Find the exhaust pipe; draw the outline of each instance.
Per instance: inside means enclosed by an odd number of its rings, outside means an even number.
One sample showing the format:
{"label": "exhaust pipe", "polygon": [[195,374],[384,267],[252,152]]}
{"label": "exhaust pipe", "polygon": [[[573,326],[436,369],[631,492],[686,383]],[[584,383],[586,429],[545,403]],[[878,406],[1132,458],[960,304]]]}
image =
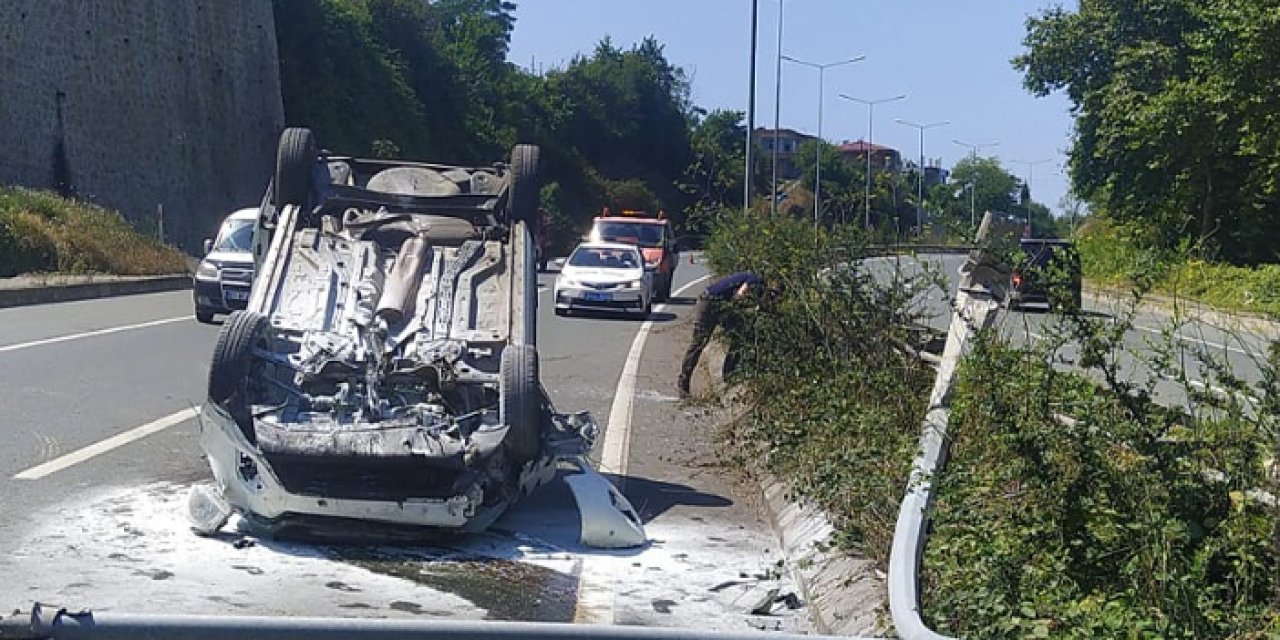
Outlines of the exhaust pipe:
{"label": "exhaust pipe", "polygon": [[421,276],[429,246],[427,240],[421,236],[415,236],[404,241],[390,270],[375,313],[390,326],[400,322],[412,306],[421,282]]}

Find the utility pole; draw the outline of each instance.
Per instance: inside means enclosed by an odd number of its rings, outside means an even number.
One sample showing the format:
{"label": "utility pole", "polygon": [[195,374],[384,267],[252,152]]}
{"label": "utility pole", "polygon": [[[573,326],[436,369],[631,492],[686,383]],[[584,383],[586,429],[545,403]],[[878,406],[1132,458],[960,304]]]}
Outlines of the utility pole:
{"label": "utility pole", "polygon": [[924,189],[925,155],[925,132],[930,129],[950,125],[949,121],[924,124],[915,123],[901,119],[894,119],[897,123],[917,129],[919,133],[918,197],[917,202],[917,235],[923,235]]}
{"label": "utility pole", "polygon": [[758,15],[758,0],[748,0],[751,4],[750,60],[749,69],[749,89],[747,115],[744,186],[743,187],[743,213],[749,212],[754,172],[753,165],[754,146],[753,141],[755,126],[756,92],[756,83]]}
{"label": "utility pole", "polygon": [[874,116],[874,107],[879,104],[903,100],[908,96],[903,94],[887,98],[871,100],[840,94],[841,98],[860,103],[868,106],[868,134],[865,147],[866,163],[866,179],[864,213],[864,226],[868,231],[871,227],[870,212],[872,176],[872,159]]}
{"label": "utility pole", "polygon": [[974,174],[971,180],[971,227],[976,229],[977,225],[976,216],[976,190],[978,174],[976,162],[977,160],[977,153],[979,149],[998,146],[1001,142],[995,141],[986,143],[974,144],[968,143],[954,138],[953,142],[958,145],[969,149],[971,153],[971,158],[974,168]]}
{"label": "utility pole", "polygon": [[816,161],[814,197],[814,216],[815,228],[819,225],[821,204],[821,172],[822,152],[825,141],[823,137],[823,119],[825,90],[824,79],[825,71],[829,68],[852,64],[864,60],[866,56],[860,56],[840,61],[822,64],[798,59],[794,57],[783,55],[784,60],[812,68],[817,69],[819,73],[818,104],[818,125],[816,151]]}

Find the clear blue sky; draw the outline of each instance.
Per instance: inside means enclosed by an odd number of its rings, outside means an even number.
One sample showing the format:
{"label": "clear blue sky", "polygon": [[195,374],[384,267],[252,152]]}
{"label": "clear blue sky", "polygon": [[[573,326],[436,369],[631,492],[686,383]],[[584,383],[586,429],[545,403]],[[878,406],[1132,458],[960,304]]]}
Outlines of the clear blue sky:
{"label": "clear blue sky", "polygon": [[[1059,200],[1068,189],[1064,166],[1071,124],[1066,99],[1059,95],[1036,99],[1022,88],[1020,75],[1008,61],[1021,51],[1025,17],[1054,0],[951,2],[940,0],[785,0],[784,52],[793,57],[824,63],[865,54],[865,62],[827,70],[823,137],[835,142],[867,137],[867,107],[836,97],[840,93],[875,99],[906,93],[908,100],[876,107],[874,142],[898,148],[906,158],[918,158],[918,133],[894,122],[895,117],[917,122],[952,121],[950,126],[928,132],[925,156],[942,159],[947,168],[968,152],[952,142],[956,138],[976,144],[999,140],[1000,145],[983,153],[998,156],[1010,171],[1025,178],[1025,168],[1011,161],[1054,160],[1035,168],[1033,196],[1057,212]],[[588,53],[606,35],[625,48],[651,34],[665,45],[668,59],[685,69],[692,80],[694,103],[706,108],[746,109],[748,79],[750,0],[519,0],[510,57],[517,65],[550,68],[563,65],[578,52]],[[817,133],[817,71],[784,62],[781,126]],[[778,0],[760,0],[757,105],[757,126],[772,126]]]}

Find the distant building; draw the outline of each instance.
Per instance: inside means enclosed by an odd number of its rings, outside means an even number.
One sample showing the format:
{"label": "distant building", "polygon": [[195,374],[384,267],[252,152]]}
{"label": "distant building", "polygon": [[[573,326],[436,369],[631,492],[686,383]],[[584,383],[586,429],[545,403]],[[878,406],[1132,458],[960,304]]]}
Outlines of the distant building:
{"label": "distant building", "polygon": [[773,129],[757,128],[754,133],[755,142],[765,153],[765,157],[760,160],[767,167],[772,161],[772,155],[776,144],[778,155],[778,174],[780,178],[791,180],[799,178],[799,171],[794,161],[796,153],[803,142],[809,140],[816,140],[816,137],[805,134],[789,129]]}
{"label": "distant building", "polygon": [[902,156],[898,150],[888,147],[867,142],[862,140],[856,141],[847,141],[838,147],[838,151],[843,155],[861,165],[865,166],[868,151],[870,152],[873,171],[880,170],[887,170],[899,173],[903,168]]}
{"label": "distant building", "polygon": [[[942,159],[926,160],[924,171],[924,182],[926,187],[931,187],[940,184],[945,184],[949,181],[950,171],[942,167]],[[913,161],[906,161],[904,170],[913,172],[917,170],[917,164]]]}

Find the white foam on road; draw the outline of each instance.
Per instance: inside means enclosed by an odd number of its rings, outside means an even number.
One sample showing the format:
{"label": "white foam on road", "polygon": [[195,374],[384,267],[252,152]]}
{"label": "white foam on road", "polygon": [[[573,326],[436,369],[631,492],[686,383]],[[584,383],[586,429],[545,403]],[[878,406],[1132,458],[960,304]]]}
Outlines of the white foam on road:
{"label": "white foam on road", "polygon": [[[405,617],[428,616],[467,619],[485,618],[487,610],[457,595],[334,559],[329,547],[265,540],[237,549],[240,534],[230,533],[215,539],[194,535],[184,517],[187,486],[161,483],[134,489],[108,490],[39,514],[40,528],[0,557],[0,574],[10,577],[0,583],[0,601],[7,606],[28,604],[37,600],[105,610],[160,613]],[[385,555],[405,571],[429,571],[459,552],[422,548],[421,556],[398,556],[389,550]],[[574,563],[561,554],[534,552],[529,559],[538,564],[556,566],[570,581]],[[500,545],[479,536],[472,543],[507,554],[519,554],[522,544],[513,540]],[[360,548],[376,557],[378,549]]]}
{"label": "white foam on road", "polygon": [[77,340],[108,335],[191,320],[193,316],[188,315],[108,328],[20,343],[0,346],[0,353],[9,352]]}
{"label": "white foam on road", "polygon": [[[616,389],[601,447],[602,455],[598,467],[601,472],[625,478],[630,451],[630,431],[637,373],[647,338],[654,324],[652,320],[646,320],[638,330],[626,358]],[[614,585],[617,565],[607,561],[597,562],[594,556],[584,560],[579,578],[579,605],[576,620],[583,623],[614,624]],[[676,297],[710,277],[702,276],[682,286],[671,295]],[[657,312],[665,311],[667,303],[655,307]]]}

